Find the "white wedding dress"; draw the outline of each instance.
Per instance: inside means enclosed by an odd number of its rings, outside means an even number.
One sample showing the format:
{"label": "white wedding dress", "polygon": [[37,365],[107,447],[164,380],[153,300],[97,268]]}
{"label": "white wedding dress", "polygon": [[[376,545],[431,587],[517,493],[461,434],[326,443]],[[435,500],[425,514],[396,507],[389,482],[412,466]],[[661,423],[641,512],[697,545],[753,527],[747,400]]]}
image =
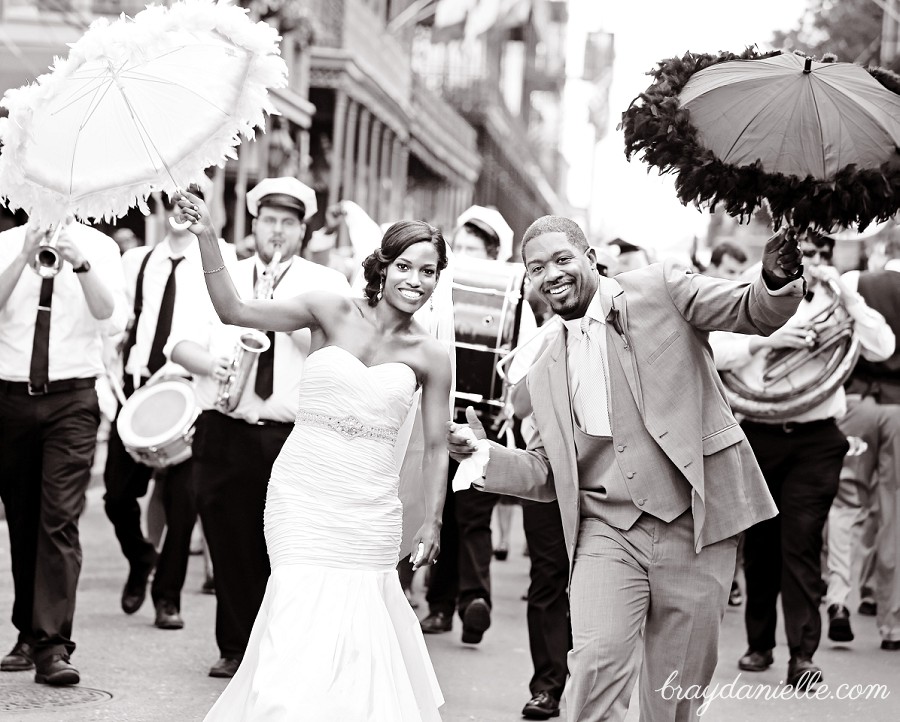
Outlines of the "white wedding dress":
{"label": "white wedding dress", "polygon": [[416,376],[407,364],[392,362],[369,367],[341,347],[328,346],[311,353],[305,365],[296,424],[273,467],[265,509],[265,532],[272,571],[240,668],[206,717],[206,722],[297,722],[428,722],[441,719],[437,709],[443,701],[418,622],[400,586],[396,566],[399,556],[402,508],[397,495],[398,477],[393,448],[397,430],[407,416],[416,388]]}

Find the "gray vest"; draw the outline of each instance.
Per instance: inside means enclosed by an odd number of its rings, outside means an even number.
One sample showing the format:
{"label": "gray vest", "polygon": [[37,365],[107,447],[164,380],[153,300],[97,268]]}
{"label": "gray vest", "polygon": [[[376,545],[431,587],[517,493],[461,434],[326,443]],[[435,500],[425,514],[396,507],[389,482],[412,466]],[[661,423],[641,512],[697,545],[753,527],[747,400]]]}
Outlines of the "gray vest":
{"label": "gray vest", "polygon": [[573,418],[580,499],[580,514],[582,518],[597,518],[619,529],[628,530],[643,512],[669,523],[691,507],[691,488],[688,482],[647,431],[635,402],[617,354],[612,345],[620,341],[608,333],[606,358],[610,375],[610,417],[612,438],[592,436],[579,429]]}

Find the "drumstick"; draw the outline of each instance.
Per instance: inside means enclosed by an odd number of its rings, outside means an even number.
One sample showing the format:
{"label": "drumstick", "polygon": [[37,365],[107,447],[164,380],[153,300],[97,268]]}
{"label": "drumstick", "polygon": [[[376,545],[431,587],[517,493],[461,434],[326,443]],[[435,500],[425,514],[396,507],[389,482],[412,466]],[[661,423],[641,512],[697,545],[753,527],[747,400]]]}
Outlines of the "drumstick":
{"label": "drumstick", "polygon": [[126,401],[126,398],[117,376],[108,369],[106,369],[106,375],[112,391],[120,405],[124,405]]}

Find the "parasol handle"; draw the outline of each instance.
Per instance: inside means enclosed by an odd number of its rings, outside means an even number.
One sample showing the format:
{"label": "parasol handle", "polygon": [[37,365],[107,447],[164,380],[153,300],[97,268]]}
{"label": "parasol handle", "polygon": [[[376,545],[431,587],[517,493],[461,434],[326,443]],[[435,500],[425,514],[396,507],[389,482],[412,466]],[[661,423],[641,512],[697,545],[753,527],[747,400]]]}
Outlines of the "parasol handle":
{"label": "parasol handle", "polygon": [[[168,221],[171,228],[177,231],[185,230],[191,226],[193,222],[190,220],[180,221],[182,222],[177,221],[171,216],[169,216]],[[183,192],[183,190],[181,187],[177,187],[172,197]]]}

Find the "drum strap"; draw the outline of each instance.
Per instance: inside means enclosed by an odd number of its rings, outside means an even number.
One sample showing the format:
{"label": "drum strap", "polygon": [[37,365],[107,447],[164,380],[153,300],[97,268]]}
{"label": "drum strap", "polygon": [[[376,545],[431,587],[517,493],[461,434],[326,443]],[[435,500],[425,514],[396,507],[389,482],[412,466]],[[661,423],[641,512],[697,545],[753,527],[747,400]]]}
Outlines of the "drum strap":
{"label": "drum strap", "polygon": [[143,297],[143,281],[146,269],[151,255],[155,249],[154,246],[144,257],[139,268],[136,283],[133,311],[133,321],[129,331],[128,337],[123,350],[123,368],[127,365],[131,351],[136,342],[137,331],[138,325],[142,311]]}

